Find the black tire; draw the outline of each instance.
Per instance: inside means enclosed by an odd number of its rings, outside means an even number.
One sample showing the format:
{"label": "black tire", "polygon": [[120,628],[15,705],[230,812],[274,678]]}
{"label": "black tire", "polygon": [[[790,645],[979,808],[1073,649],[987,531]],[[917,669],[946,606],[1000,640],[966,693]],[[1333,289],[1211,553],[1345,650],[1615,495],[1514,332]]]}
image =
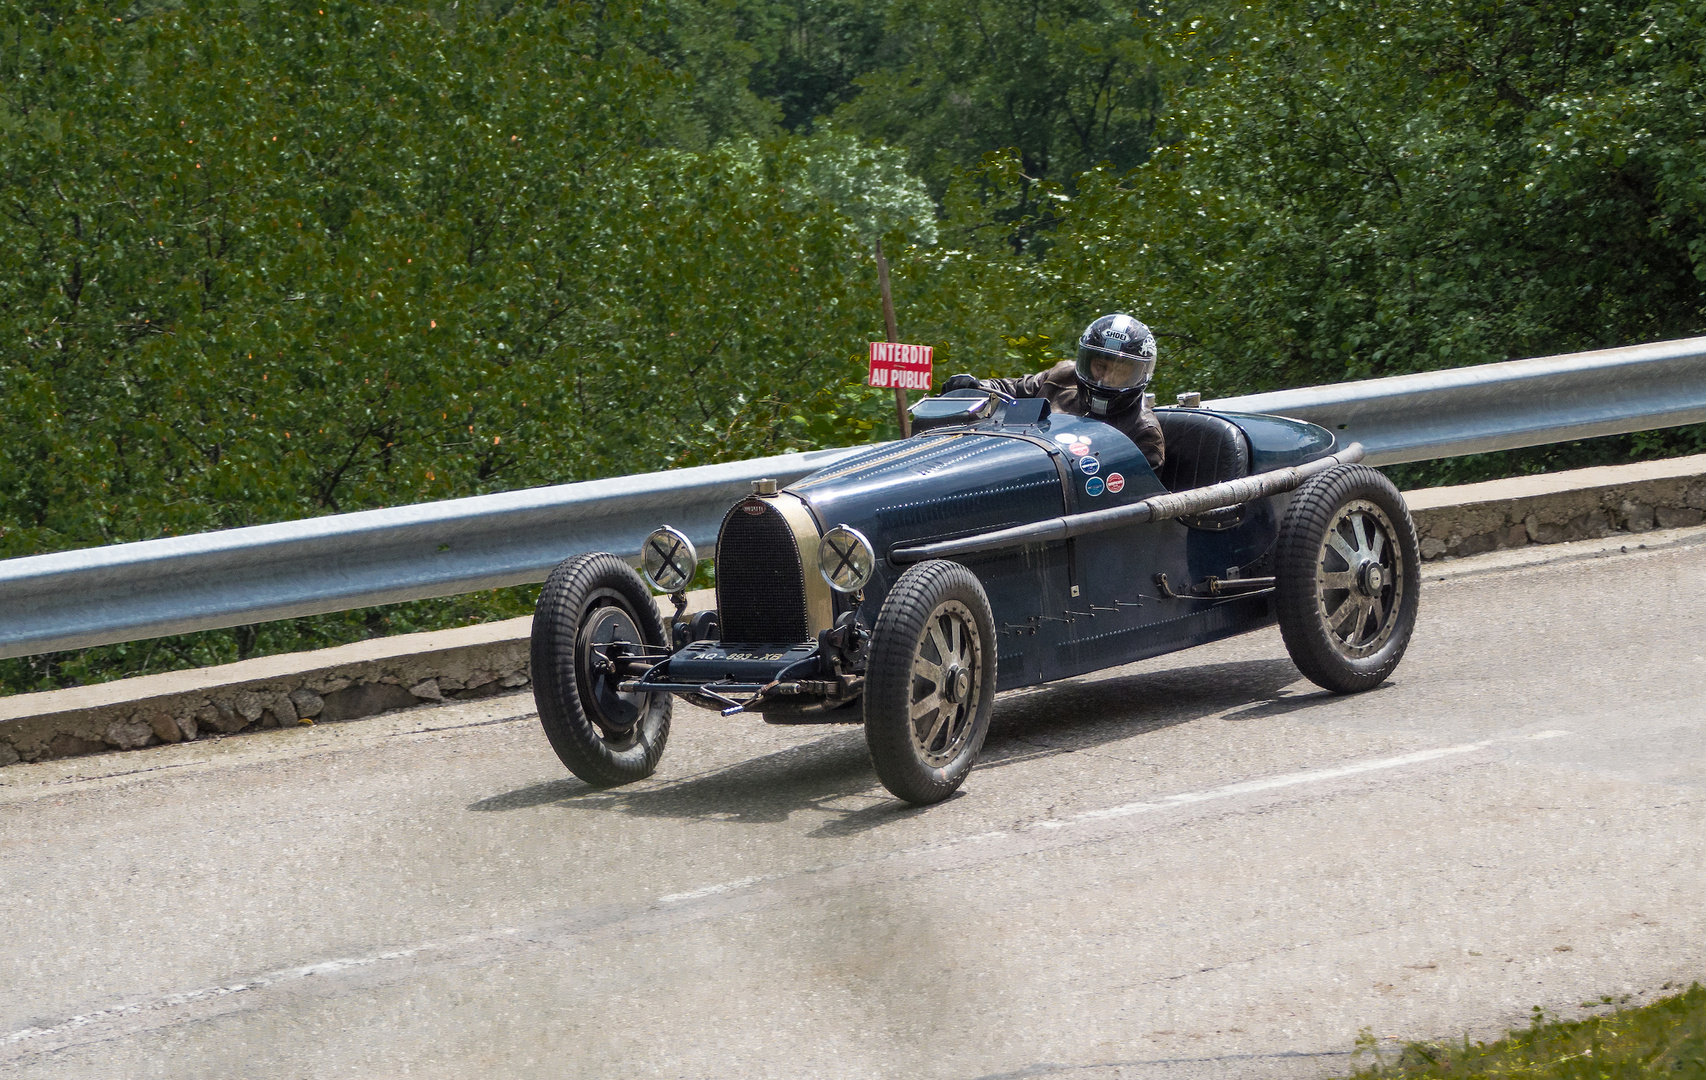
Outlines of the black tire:
{"label": "black tire", "polygon": [[1280,528],[1276,551],[1276,608],[1283,639],[1296,666],[1310,680],[1335,694],[1370,690],[1387,678],[1401,660],[1412,635],[1419,603],[1419,548],[1414,526],[1402,496],[1383,474],[1362,465],[1340,465],[1312,478],[1296,491]]}
{"label": "black tire", "polygon": [[976,576],[959,563],[935,560],[918,564],[902,574],[886,596],[872,632],[864,699],[864,717],[867,742],[875,769],[884,786],[898,798],[921,806],[943,800],[957,790],[974,764],[987,734],[995,695],[997,650],[992,614],[986,594]]}
{"label": "black tire", "polygon": [[543,728],[559,759],[577,778],[603,789],[643,779],[654,772],[667,742],[673,702],[669,694],[619,694],[614,688],[620,677],[614,670],[603,670],[598,647],[636,637],[643,639],[632,643],[667,648],[668,640],[648,588],[625,562],[611,554],[595,553],[568,558],[551,572],[538,600],[531,635],[531,669],[536,703]]}

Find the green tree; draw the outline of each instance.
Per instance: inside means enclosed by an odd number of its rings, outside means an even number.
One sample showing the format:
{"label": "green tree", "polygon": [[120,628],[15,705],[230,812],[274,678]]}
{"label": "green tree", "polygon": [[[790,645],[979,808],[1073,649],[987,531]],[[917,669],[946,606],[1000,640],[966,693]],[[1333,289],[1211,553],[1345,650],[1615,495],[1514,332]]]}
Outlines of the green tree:
{"label": "green tree", "polygon": [[867,137],[907,149],[911,165],[939,195],[962,169],[978,166],[987,152],[1013,149],[1026,176],[1070,183],[1076,174],[1106,161],[1122,171],[1145,161],[1155,146],[1168,86],[1177,75],[1159,38],[1168,23],[1156,9],[1094,0],[1061,0],[1046,4],[1017,0],[895,0],[887,7],[892,58],[857,80],[859,94],[835,113],[839,122]]}
{"label": "green tree", "polygon": [[750,90],[777,105],[783,126],[791,132],[808,132],[818,118],[825,117],[859,93],[857,78],[892,63],[899,43],[886,27],[887,6],[877,0],[788,0],[771,6],[773,28],[750,75]]}

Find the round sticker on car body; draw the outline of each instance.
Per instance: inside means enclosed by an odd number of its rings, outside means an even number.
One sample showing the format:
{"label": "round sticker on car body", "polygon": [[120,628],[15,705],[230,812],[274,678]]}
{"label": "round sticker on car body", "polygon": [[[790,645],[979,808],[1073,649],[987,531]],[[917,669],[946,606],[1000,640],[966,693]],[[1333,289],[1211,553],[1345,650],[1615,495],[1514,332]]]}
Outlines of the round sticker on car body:
{"label": "round sticker on car body", "polygon": [[1099,459],[1093,456],[1085,456],[1080,459],[1079,467],[1084,474],[1088,476],[1094,476],[1099,470]]}
{"label": "round sticker on car body", "polygon": [[1086,481],[1085,488],[1086,494],[1092,497],[1100,496],[1103,492],[1106,486],[1103,480],[1099,477],[1091,477]]}
{"label": "round sticker on car body", "polygon": [[1109,494],[1117,494],[1122,491],[1125,484],[1124,476],[1120,473],[1116,472],[1108,475],[1106,479],[1106,489]]}
{"label": "round sticker on car body", "polygon": [[1068,448],[1071,453],[1077,456],[1083,456],[1089,453],[1091,449],[1089,445],[1080,443],[1075,443]]}

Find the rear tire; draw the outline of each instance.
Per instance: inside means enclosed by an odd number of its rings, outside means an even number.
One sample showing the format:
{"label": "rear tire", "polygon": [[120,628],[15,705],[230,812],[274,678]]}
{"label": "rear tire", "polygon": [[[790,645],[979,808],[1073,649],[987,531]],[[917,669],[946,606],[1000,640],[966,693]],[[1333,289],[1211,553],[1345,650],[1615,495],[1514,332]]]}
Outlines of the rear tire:
{"label": "rear tire", "polygon": [[624,561],[608,553],[575,556],[558,565],[548,578],[536,606],[531,638],[531,671],[541,724],[561,762],[577,777],[596,788],[607,788],[643,779],[654,772],[667,742],[673,702],[669,694],[622,694],[615,689],[622,675],[606,662],[611,646],[624,642],[668,649],[668,640],[648,588]]}
{"label": "rear tire", "polygon": [[1294,663],[1306,677],[1331,692],[1348,693],[1371,689],[1385,680],[1401,660],[1412,635],[1419,603],[1419,549],[1414,526],[1401,494],[1383,474],[1362,465],[1340,465],[1310,479],[1294,495],[1279,532],[1276,550],[1276,609],[1282,635]]}
{"label": "rear tire", "polygon": [[987,734],[995,695],[997,650],[990,604],[977,577],[959,563],[932,559],[908,569],[888,592],[872,632],[864,699],[865,732],[874,767],[885,787],[899,799],[920,805],[942,801],[958,789],[973,766]]}

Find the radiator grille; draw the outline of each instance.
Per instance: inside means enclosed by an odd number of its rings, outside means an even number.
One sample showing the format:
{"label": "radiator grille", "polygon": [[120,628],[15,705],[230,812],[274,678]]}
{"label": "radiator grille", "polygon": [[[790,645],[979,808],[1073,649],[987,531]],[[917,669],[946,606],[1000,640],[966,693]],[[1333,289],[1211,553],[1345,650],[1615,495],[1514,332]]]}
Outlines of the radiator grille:
{"label": "radiator grille", "polygon": [[[798,643],[810,639],[801,556],[793,532],[784,516],[764,500],[749,499],[733,508],[725,518],[718,538],[716,573],[722,640],[730,642]],[[747,508],[762,506],[763,513],[751,514]]]}

